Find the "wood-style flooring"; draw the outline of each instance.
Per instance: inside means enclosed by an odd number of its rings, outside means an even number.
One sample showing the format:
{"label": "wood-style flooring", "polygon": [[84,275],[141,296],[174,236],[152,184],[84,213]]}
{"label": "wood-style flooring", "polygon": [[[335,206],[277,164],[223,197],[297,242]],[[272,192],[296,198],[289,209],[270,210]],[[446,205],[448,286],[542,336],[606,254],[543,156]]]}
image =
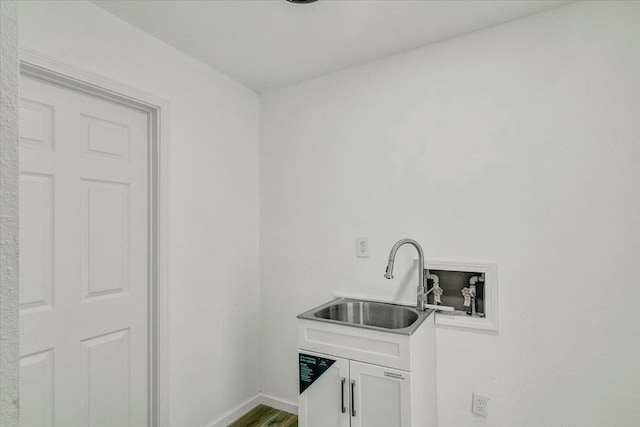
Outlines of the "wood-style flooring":
{"label": "wood-style flooring", "polygon": [[296,415],[278,410],[264,405],[260,405],[255,408],[228,426],[229,427],[298,427],[298,419]]}

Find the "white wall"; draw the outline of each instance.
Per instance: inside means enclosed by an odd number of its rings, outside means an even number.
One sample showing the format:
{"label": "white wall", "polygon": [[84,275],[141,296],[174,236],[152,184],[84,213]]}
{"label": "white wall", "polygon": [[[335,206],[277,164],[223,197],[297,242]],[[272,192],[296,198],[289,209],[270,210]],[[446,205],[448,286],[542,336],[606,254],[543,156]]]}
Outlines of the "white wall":
{"label": "white wall", "polygon": [[[136,29],[87,2],[20,2],[20,45],[163,98],[170,102],[170,227],[169,246],[170,354],[170,409],[172,426],[201,426],[212,423],[229,410],[254,396],[259,390],[259,323],[258,230],[258,98],[256,94],[228,78]],[[239,309],[244,316],[235,316]]]}
{"label": "white wall", "polygon": [[[440,327],[437,332],[439,426],[633,426],[640,420],[640,261],[640,43],[640,2],[588,2],[569,6],[265,94],[261,99],[261,229],[262,391],[294,402],[297,397],[297,379],[295,315],[342,292],[392,299],[414,299],[414,276],[403,276],[415,254],[403,248],[404,266],[397,265],[397,279],[388,282],[382,277],[391,245],[403,236],[418,239],[429,257],[498,262],[500,332],[494,334]],[[471,415],[470,409],[472,391],[490,396],[488,419]],[[361,259],[355,257],[355,236],[371,237],[371,258]]]}

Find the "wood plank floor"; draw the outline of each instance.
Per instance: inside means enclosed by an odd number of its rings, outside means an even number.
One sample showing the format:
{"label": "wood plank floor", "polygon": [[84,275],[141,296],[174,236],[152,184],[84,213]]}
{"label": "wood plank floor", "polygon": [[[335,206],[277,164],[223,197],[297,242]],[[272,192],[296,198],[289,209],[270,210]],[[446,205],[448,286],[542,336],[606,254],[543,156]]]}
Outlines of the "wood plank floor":
{"label": "wood plank floor", "polygon": [[298,419],[296,415],[285,412],[263,405],[260,405],[255,408],[228,426],[229,427],[298,427]]}

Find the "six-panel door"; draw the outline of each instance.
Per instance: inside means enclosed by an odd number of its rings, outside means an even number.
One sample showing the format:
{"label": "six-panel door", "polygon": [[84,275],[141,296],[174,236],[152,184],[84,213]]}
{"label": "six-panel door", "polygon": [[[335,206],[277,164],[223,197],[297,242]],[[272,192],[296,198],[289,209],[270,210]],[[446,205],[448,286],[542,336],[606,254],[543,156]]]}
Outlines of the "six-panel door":
{"label": "six-panel door", "polygon": [[22,77],[20,115],[20,366],[20,426],[146,426],[148,406],[148,207],[147,173],[148,169],[148,119],[145,113],[57,86]]}

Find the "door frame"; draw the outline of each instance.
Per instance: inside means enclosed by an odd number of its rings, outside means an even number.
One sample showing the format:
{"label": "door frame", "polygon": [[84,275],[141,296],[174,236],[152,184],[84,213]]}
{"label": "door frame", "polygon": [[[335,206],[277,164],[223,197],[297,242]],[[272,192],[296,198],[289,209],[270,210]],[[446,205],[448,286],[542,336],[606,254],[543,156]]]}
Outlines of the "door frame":
{"label": "door frame", "polygon": [[148,204],[149,208],[148,315],[148,426],[169,427],[169,375],[168,362],[169,350],[168,327],[168,172],[169,102],[135,88],[65,63],[33,51],[20,48],[20,75],[29,77],[96,97],[144,112],[149,116]]}

